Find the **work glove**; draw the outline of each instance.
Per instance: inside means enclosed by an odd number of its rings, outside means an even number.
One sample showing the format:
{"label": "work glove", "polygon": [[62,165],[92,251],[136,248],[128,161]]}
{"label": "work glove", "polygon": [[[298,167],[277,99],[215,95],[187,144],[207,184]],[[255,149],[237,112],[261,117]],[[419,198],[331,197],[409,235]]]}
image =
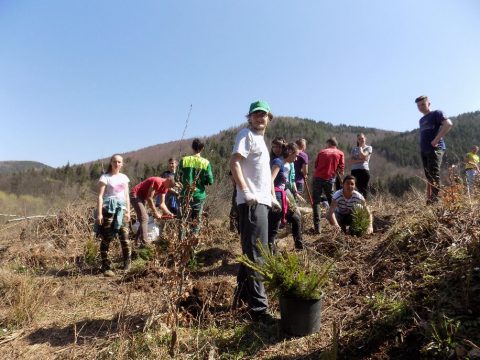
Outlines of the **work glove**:
{"label": "work glove", "polygon": [[272,209],[275,211],[280,211],[282,208],[276,197],[273,194],[271,199],[272,205]]}
{"label": "work glove", "polygon": [[252,206],[257,204],[258,202],[254,194],[247,189],[243,189],[245,190],[242,190],[244,194],[245,202],[248,206]]}

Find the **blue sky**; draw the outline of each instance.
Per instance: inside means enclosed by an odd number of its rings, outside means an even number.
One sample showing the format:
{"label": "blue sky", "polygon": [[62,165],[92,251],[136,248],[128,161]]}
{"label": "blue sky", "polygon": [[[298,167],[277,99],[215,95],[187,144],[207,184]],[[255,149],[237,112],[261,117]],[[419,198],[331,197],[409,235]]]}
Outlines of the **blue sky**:
{"label": "blue sky", "polygon": [[480,2],[474,0],[376,1],[342,0],[332,1],[227,1],[185,1],[41,0],[0,0],[0,123],[1,127],[0,160],[35,160],[54,166],[84,162],[181,138],[191,103],[193,107],[185,137],[210,135],[242,123],[251,101],[261,99],[268,101],[274,114],[296,116],[340,124],[360,125],[400,131],[417,128],[419,116],[413,99],[420,94],[429,94],[433,108],[440,108],[449,116],[480,109],[480,22]]}

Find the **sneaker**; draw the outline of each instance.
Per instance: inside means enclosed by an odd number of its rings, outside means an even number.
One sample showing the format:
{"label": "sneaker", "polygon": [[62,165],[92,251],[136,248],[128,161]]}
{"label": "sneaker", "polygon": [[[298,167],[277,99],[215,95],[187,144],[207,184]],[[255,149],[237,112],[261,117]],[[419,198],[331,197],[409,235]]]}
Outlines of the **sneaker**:
{"label": "sneaker", "polygon": [[103,272],[103,275],[106,277],[114,277],[115,275],[115,273],[111,270],[107,270]]}

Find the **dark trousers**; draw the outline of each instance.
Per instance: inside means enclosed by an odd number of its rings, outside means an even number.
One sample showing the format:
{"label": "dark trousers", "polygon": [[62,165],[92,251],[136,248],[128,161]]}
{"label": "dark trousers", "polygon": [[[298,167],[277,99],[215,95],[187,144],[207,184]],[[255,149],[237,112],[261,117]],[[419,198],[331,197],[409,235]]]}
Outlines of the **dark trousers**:
{"label": "dark trousers", "polygon": [[367,199],[368,187],[370,176],[369,170],[363,169],[352,169],[350,174],[356,178],[356,187],[360,193],[364,196],[365,199]]}
{"label": "dark trousers", "polygon": [[[268,243],[268,217],[269,207],[265,205],[261,204],[254,206],[249,206],[245,204],[238,205],[240,234],[242,250],[242,253],[247,256],[250,260],[261,263],[263,260],[261,253],[257,246],[260,243],[262,247],[267,247]],[[263,282],[258,279],[258,274],[251,269],[241,264],[239,270],[237,277],[237,286],[234,297],[234,307],[240,306],[242,302],[247,303],[250,311],[255,312],[261,312],[266,311],[268,304],[267,298]]]}
{"label": "dark trousers", "polygon": [[321,179],[322,178],[314,178],[312,185],[313,209],[313,217],[314,227],[315,231],[320,232],[320,216],[321,212],[320,207],[321,202],[324,201],[323,194],[325,196],[329,204],[331,204],[333,192],[334,185],[334,181]]}
{"label": "dark trousers", "polygon": [[[302,227],[301,222],[301,214],[297,211],[293,212],[289,210],[286,215],[286,221],[292,224],[292,235],[294,240],[295,248],[299,249],[303,249]],[[282,215],[280,211],[276,212],[270,211],[268,219],[269,221],[268,244],[269,248],[272,253],[276,253],[276,238],[280,228]]]}
{"label": "dark trousers", "polygon": [[422,162],[424,169],[425,175],[429,184],[432,186],[432,191],[431,200],[437,200],[439,191],[440,179],[440,170],[443,157],[445,151],[441,149],[435,149],[429,152],[422,152],[421,155]]}

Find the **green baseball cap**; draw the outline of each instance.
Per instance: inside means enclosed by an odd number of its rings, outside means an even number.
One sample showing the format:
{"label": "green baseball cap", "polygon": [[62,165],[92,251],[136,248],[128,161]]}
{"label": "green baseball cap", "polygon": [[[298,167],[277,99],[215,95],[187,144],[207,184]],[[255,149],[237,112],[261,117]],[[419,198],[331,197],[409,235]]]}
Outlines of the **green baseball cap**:
{"label": "green baseball cap", "polygon": [[254,112],[257,111],[264,111],[268,113],[270,113],[270,108],[267,102],[260,100],[252,103],[251,102],[249,113],[249,115]]}

